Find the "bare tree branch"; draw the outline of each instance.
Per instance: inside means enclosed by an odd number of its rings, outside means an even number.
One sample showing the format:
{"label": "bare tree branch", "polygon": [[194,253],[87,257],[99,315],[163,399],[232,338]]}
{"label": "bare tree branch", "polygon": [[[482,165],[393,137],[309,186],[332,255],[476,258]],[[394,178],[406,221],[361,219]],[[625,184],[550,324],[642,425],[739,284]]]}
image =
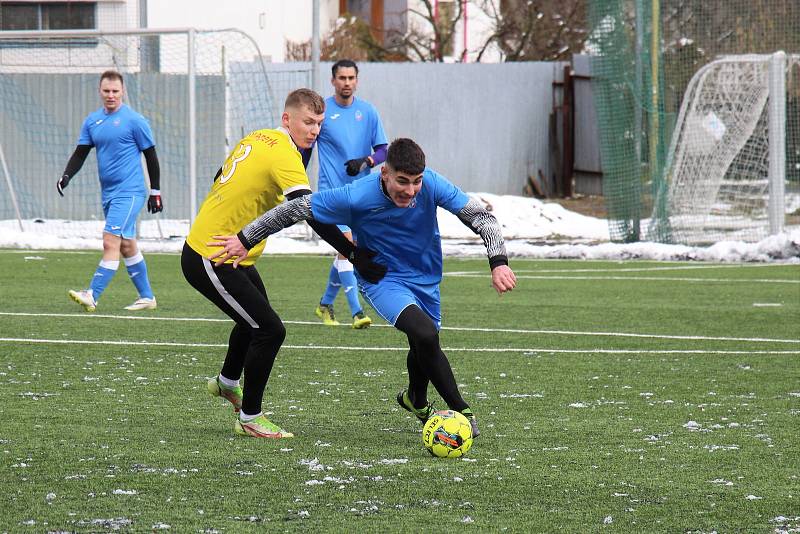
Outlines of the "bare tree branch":
{"label": "bare tree branch", "polygon": [[[588,34],[587,5],[590,0],[469,0],[470,5],[481,10],[490,21],[490,28],[482,43],[468,53],[477,55],[477,61],[482,61],[490,50],[498,52],[500,61],[522,61],[559,59],[568,54],[582,51]],[[402,33],[396,30],[380,28],[375,33],[362,18],[355,22],[350,18],[333,32],[323,47],[323,58],[341,57],[345,53],[352,57],[378,61],[426,61],[441,62],[453,57],[456,47],[454,40],[459,24],[463,23],[465,3],[461,0],[438,3],[438,10],[433,0],[421,0],[403,12],[408,25]],[[678,2],[697,2],[702,0],[672,0]],[[344,51],[337,51],[336,47],[344,47]],[[382,35],[377,40],[373,34]],[[465,53],[458,59],[463,60]]]}

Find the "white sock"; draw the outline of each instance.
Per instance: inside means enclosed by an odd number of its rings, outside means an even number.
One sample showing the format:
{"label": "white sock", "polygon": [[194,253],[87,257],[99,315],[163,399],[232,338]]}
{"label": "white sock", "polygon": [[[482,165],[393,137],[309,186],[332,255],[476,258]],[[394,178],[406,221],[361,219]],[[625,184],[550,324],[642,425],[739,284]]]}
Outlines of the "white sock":
{"label": "white sock", "polygon": [[118,270],[119,264],[119,260],[103,260],[101,259],[100,263],[99,261],[99,266],[104,268],[107,269],[115,271]]}
{"label": "white sock", "polygon": [[249,422],[253,420],[262,415],[263,412],[259,412],[259,413],[255,415],[251,415],[245,414],[242,410],[239,417],[241,422]]}
{"label": "white sock", "polygon": [[144,260],[143,256],[141,252],[137,252],[136,254],[130,257],[123,257],[124,263],[127,267],[128,266],[134,265]]}
{"label": "white sock", "polygon": [[240,381],[239,379],[233,380],[227,378],[220,374],[219,373],[218,378],[220,383],[228,387],[229,388],[234,388],[239,386],[240,385]]}

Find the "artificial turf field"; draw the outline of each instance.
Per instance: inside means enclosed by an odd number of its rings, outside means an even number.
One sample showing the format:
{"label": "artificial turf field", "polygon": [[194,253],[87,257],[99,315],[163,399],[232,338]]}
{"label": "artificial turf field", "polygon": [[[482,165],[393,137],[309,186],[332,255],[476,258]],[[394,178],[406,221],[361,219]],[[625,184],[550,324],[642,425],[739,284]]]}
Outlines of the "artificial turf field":
{"label": "artificial turf field", "polygon": [[800,265],[512,260],[519,288],[499,298],[492,289],[486,259],[446,259],[442,291],[444,327],[440,336],[465,398],[477,413],[482,433],[463,460],[433,459],[422,446],[419,423],[395,404],[394,396],[406,384],[404,336],[377,318],[372,328],[357,332],[346,326],[346,304],[341,294],[336,304],[343,327],[323,327],[313,315],[331,260],[320,256],[271,256],[258,261],[272,304],[287,324],[287,340],[277,359],[263,404],[273,420],[297,436],[280,441],[235,437],[230,406],[206,393],[205,380],[219,371],[232,323],[183,280],[178,255],[146,255],[159,309],[135,314],[121,309],[137,297],[123,267],[92,314],[84,313],[65,293],[85,286],[99,259],[99,252],[0,251],[0,284],[4,305],[0,317],[0,532],[106,531],[239,532],[290,531],[321,532],[505,531],[510,532],[791,532],[800,527]]}

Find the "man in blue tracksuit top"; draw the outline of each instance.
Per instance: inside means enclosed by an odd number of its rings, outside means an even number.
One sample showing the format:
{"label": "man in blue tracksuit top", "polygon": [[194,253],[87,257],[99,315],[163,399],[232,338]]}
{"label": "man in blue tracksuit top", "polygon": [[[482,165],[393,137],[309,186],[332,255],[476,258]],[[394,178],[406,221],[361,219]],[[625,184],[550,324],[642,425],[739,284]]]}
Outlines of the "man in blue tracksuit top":
{"label": "man in blue tracksuit top", "polygon": [[379,314],[407,336],[409,343],[407,362],[409,385],[397,395],[397,402],[424,423],[434,410],[427,399],[428,384],[432,384],[450,409],[461,412],[471,421],[474,436],[479,435],[475,414],[460,394],[451,367],[441,348],[438,334],[441,324],[439,283],[442,277],[442,253],[436,213],[439,206],[453,213],[483,239],[488,255],[493,286],[498,293],[510,291],[517,285],[515,275],[509,267],[500,225],[492,214],[441,175],[425,166],[425,156],[421,148],[411,139],[397,139],[389,146],[386,162],[380,171],[342,187],[299,197],[270,210],[245,227],[236,236],[214,236],[221,250],[212,256],[220,261],[236,258],[234,265],[246,258],[249,250],[268,236],[299,221],[309,219],[326,224],[347,224],[358,234],[359,245],[377,253],[373,260],[388,267],[386,275],[376,283],[370,283],[358,275],[359,289]]}
{"label": "man in blue tracksuit top", "polygon": [[[377,110],[367,101],[354,97],[358,82],[358,67],[353,61],[344,59],[336,62],[332,67],[332,83],[335,95],[326,98],[326,113],[316,145],[319,159],[319,170],[318,189],[322,191],[343,186],[369,174],[370,169],[384,161],[388,142]],[[358,292],[352,264],[341,255],[337,255],[329,271],[326,289],[315,311],[325,324],[333,326],[340,324],[335,318],[333,304],[340,288],[344,289],[352,317],[352,327],[356,329],[366,328],[373,322],[364,313],[358,297]],[[351,230],[347,225],[340,225],[340,229],[349,240],[354,240]]]}
{"label": "man in blue tracksuit top", "polygon": [[[123,103],[124,85],[122,74],[115,71],[107,71],[101,74],[99,92],[104,106],[87,116],[82,126],[77,146],[57,184],[57,191],[62,196],[70,181],[81,168],[92,147],[96,149],[105,225],[103,231],[103,255],[87,290],[69,290],[69,297],[88,311],[95,311],[99,298],[117,271],[121,255],[131,280],[138,291],[138,299],[124,309],[133,311],[156,309],[156,300],[150,285],[146,264],[136,241],[136,221],[139,213],[146,203],[148,212],[157,213],[163,210],[160,192],[160,170],[152,132],[146,119]],[[141,161],[141,154],[145,156],[151,187],[149,191],[146,186]]]}

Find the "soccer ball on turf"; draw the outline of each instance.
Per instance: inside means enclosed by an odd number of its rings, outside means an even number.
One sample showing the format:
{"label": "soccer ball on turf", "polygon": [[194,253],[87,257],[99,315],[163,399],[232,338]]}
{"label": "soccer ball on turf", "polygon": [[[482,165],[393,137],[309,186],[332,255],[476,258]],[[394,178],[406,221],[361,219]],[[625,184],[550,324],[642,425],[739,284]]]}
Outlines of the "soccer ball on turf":
{"label": "soccer ball on turf", "polygon": [[464,455],[471,447],[473,441],[471,425],[467,418],[461,413],[449,410],[435,411],[423,427],[422,437],[424,445],[432,455],[445,458],[455,458]]}

